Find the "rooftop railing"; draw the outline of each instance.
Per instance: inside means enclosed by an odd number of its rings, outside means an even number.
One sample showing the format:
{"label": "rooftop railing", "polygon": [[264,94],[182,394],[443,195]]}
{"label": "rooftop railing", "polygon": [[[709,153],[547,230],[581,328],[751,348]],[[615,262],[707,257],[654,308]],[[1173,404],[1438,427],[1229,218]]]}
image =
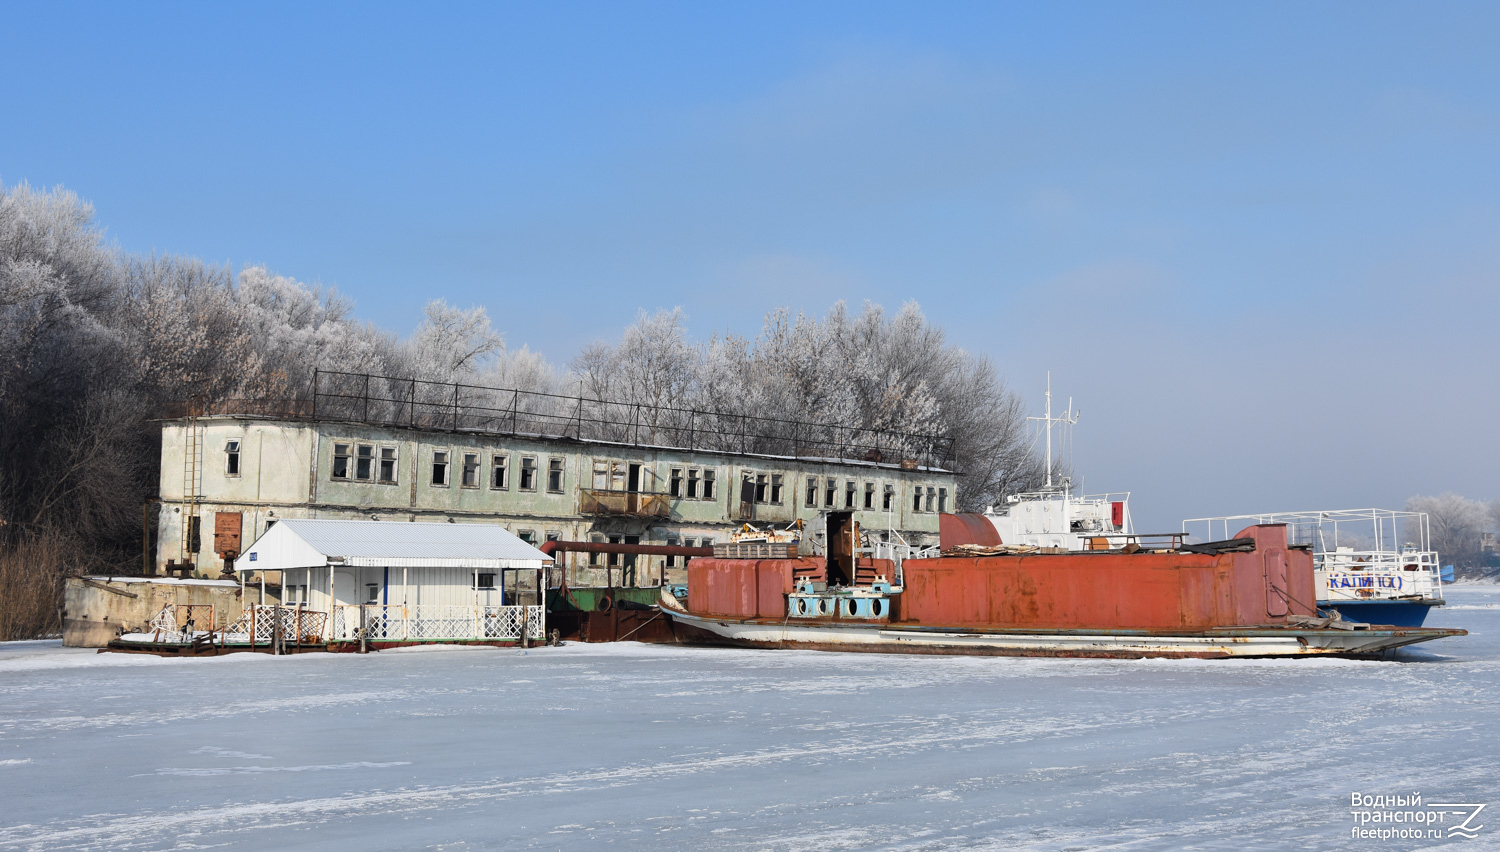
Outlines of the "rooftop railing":
{"label": "rooftop railing", "polygon": [[550,438],[803,459],[827,459],[952,470],[956,463],[955,441],[951,437],[658,405],[385,376],[316,370],[310,399],[226,400],[195,412],[201,414],[247,414],[280,418],[354,422],[381,426]]}

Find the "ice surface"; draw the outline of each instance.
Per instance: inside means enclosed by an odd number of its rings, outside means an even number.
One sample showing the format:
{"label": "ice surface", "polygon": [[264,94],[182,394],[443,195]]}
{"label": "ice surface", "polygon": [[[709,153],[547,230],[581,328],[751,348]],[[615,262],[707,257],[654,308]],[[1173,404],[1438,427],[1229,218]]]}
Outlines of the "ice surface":
{"label": "ice surface", "polygon": [[[899,849],[1414,849],[1435,844],[1350,839],[1349,793],[1423,793],[1426,801],[1483,802],[1500,811],[1500,586],[1466,585],[1446,589],[1451,605],[1428,620],[1472,633],[1406,650],[1400,661],[1108,661],[901,656],[695,649],[620,643],[530,650],[426,649],[356,655],[250,656],[178,660],[61,648],[57,643],[0,643],[0,849],[302,848],[387,849]],[[1455,841],[1457,848],[1497,848],[1500,818],[1474,841]]]}

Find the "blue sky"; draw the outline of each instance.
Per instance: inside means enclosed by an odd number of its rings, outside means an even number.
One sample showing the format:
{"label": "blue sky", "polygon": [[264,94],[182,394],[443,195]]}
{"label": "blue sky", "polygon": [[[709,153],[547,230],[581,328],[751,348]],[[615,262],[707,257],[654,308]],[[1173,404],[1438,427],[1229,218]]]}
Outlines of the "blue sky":
{"label": "blue sky", "polygon": [[838,4],[7,4],[0,7],[0,182],[67,186],[93,202],[113,238],[130,251],[184,253],[335,285],[357,302],[360,317],[406,333],[428,298],[486,305],[512,347],[525,343],[562,363],[590,339],[614,337],[640,308],[683,306],[695,334],[752,333],[777,304],[822,314],[833,301],[917,302],[962,346],[992,355],[1011,384],[1039,404],[1045,373],[1082,408],[1074,461],[1090,489],[1134,490],[1137,519],[1162,529],[1194,514],[1399,504],[1412,494],[1453,490],[1486,500],[1500,495],[1496,324],[1500,316],[1500,5],[1306,3]]}

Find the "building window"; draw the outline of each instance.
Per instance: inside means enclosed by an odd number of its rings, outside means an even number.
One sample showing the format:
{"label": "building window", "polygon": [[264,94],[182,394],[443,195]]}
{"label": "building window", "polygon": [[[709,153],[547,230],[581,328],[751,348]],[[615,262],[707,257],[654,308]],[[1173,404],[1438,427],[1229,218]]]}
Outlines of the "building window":
{"label": "building window", "polygon": [[875,490],[875,483],[866,481],[864,493],[864,508],[868,510],[874,508]]}
{"label": "building window", "polygon": [[495,573],[477,573],[474,577],[474,586],[475,590],[491,590],[495,589]]}
{"label": "building window", "polygon": [[536,542],[536,533],[531,530],[517,530],[517,537],[529,545],[535,546]]}
{"label": "building window", "polygon": [[767,474],[761,473],[755,475],[754,482],[754,502],[759,503],[764,503],[768,501],[768,478]]}
{"label": "building window", "polygon": [[812,508],[817,506],[817,499],[818,481],[816,477],[807,477],[805,500],[807,507]]}
{"label": "building window", "polygon": [[771,474],[770,479],[769,501],[773,504],[780,505],[783,501],[783,474]]}
{"label": "building window", "polygon": [[[680,541],[676,535],[669,534],[665,536],[665,544],[669,547],[674,547],[679,545]],[[665,558],[665,567],[672,568],[676,566],[676,557],[668,554]]]}
{"label": "building window", "polygon": [[922,502],[923,494],[921,486],[914,489],[913,511],[919,512],[922,511]]}
{"label": "building window", "polygon": [[334,443],[333,464],[330,478],[337,479],[350,479],[350,443]]}
{"label": "building window", "polygon": [[464,453],[461,472],[461,486],[465,488],[478,488],[479,455],[475,453]]}
{"label": "building window", "polygon": [[845,509],[856,509],[857,482],[852,480],[846,482],[845,501]]}
{"label": "building window", "polygon": [[373,477],[374,449],[371,445],[361,444],[357,446],[356,455],[355,478],[360,481],[370,481]]}
{"label": "building window", "polygon": [[240,452],[241,442],[238,440],[231,440],[226,443],[225,450],[226,454],[225,465],[225,476],[236,477],[240,476]]}
{"label": "building window", "polygon": [[379,604],[380,586],[378,583],[366,583],[365,604]]}
{"label": "building window", "polygon": [[545,540],[549,542],[554,542],[561,541],[561,532],[557,531],[547,531],[545,534]]}
{"label": "building window", "polygon": [[492,458],[492,466],[490,488],[496,490],[508,490],[509,486],[508,473],[508,454],[494,454]]}
{"label": "building window", "polygon": [[893,509],[895,501],[895,492],[893,484],[884,484],[882,504],[882,510],[890,512]]}
{"label": "building window", "polygon": [[286,584],[284,587],[284,604],[290,606],[304,607],[308,605],[308,586],[305,584]]}
{"label": "building window", "polygon": [[448,482],[449,453],[445,451],[434,451],[430,482],[434,486],[446,486]]}
{"label": "building window", "polygon": [[[588,564],[591,566],[597,566],[600,561],[600,554],[596,552],[592,552],[588,554]],[[589,539],[591,543],[599,544],[605,542],[604,536],[596,533],[590,535]]]}
{"label": "building window", "polygon": [[[607,556],[607,565],[610,567],[618,567],[620,563],[620,553],[609,553]],[[611,535],[607,538],[610,544],[619,544],[623,542],[622,536],[618,535]]]}
{"label": "building window", "polygon": [[380,447],[379,482],[386,484],[396,484],[398,480],[398,449],[394,447]]}
{"label": "building window", "polygon": [[944,487],[938,489],[938,512],[942,513],[947,511],[947,489]]}
{"label": "building window", "polygon": [[830,509],[836,507],[837,480],[831,476],[826,479],[826,484],[824,505]]}
{"label": "building window", "polygon": [[930,513],[934,511],[934,505],[936,493],[936,489],[930,486],[926,488],[926,494],[925,511]]}
{"label": "building window", "polygon": [[549,493],[563,493],[564,485],[565,461],[560,458],[549,458],[548,482],[547,489]]}
{"label": "building window", "polygon": [[711,469],[673,467],[669,469],[668,486],[668,496],[678,498],[710,500],[714,498],[715,471]]}
{"label": "building window", "polygon": [[521,462],[519,489],[523,491],[536,491],[537,461],[535,457],[523,456]]}

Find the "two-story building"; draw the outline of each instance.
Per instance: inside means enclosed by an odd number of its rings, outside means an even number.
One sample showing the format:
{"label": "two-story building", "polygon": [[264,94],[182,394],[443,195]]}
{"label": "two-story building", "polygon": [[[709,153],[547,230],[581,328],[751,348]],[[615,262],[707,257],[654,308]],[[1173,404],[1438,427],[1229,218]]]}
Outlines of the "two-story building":
{"label": "two-story building", "polygon": [[[612,441],[481,429],[414,427],[345,419],[220,414],[163,421],[156,567],[187,563],[194,574],[217,575],[269,527],[284,518],[496,523],[534,544],[557,540],[709,546],[744,523],[784,526],[829,509],[852,510],[863,528],[878,536],[895,532],[912,544],[936,543],[939,513],[952,511],[958,482],[953,472],[911,459],[894,461],[830,458],[826,449],[792,456],[666,446],[659,442]],[[674,577],[671,557],[631,558],[580,554],[569,557],[569,583],[597,585],[609,569],[616,584],[644,584]],[[294,602],[301,590],[287,587],[287,602]]]}

